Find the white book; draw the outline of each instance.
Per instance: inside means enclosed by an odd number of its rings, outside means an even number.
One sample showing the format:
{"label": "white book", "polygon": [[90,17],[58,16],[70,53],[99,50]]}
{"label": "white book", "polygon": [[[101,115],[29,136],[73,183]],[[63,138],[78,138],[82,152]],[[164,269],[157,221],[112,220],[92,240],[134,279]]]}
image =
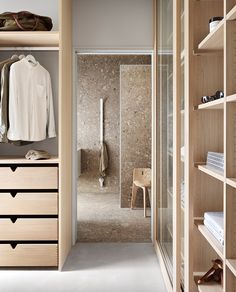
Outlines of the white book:
{"label": "white book", "polygon": [[210,223],[206,220],[204,220],[204,224],[207,228],[221,245],[224,245],[224,239],[214,228],[211,224],[212,223]]}
{"label": "white book", "polygon": [[223,212],[205,212],[204,215],[204,219],[211,223],[211,224],[216,231],[223,237],[224,237],[224,223]]}

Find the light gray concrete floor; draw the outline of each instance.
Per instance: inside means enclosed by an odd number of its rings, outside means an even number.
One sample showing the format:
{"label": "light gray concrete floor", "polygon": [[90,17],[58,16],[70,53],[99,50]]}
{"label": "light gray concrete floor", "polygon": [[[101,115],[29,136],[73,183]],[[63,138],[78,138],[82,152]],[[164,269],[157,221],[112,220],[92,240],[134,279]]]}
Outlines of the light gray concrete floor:
{"label": "light gray concrete floor", "polygon": [[64,271],[60,272],[53,270],[41,271],[33,270],[0,270],[0,291],[3,292],[166,292],[158,261],[151,243],[78,243],[72,250],[64,267]]}
{"label": "light gray concrete floor", "polygon": [[[138,209],[132,210],[129,208],[120,208],[119,194],[105,193],[79,193],[77,202],[78,206],[78,241],[81,242],[151,242],[151,223],[150,217],[144,218],[143,209]],[[148,210],[147,214],[150,214],[150,210]]]}

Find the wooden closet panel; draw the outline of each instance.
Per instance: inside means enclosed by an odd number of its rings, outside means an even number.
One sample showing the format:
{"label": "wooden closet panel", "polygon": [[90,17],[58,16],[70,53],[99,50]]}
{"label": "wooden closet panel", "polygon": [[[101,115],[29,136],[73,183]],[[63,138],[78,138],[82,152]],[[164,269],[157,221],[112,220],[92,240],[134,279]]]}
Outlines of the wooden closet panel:
{"label": "wooden closet panel", "polygon": [[59,101],[59,130],[60,134],[59,141],[59,156],[60,162],[59,185],[60,192],[59,201],[59,269],[62,269],[63,265],[72,246],[72,0],[59,0],[60,4],[60,50],[59,57],[60,61],[59,74],[59,90],[60,94]]}
{"label": "wooden closet panel", "polygon": [[0,193],[0,215],[58,215],[58,193],[31,193],[17,193],[15,197],[12,197],[11,193]]}
{"label": "wooden closet panel", "polygon": [[0,244],[0,266],[11,267],[38,266],[47,266],[52,267],[57,266],[57,244],[18,244],[14,250],[10,244]]}
{"label": "wooden closet panel", "polygon": [[17,219],[14,223],[10,219],[6,218],[0,218],[0,240],[5,241],[32,240],[36,241],[41,240],[57,240],[58,236],[57,231],[57,218],[52,218],[47,219],[45,218],[33,218],[35,219],[21,218]]}
{"label": "wooden closet panel", "polygon": [[15,170],[10,167],[0,167],[0,189],[58,189],[58,167],[24,167],[18,166]]}

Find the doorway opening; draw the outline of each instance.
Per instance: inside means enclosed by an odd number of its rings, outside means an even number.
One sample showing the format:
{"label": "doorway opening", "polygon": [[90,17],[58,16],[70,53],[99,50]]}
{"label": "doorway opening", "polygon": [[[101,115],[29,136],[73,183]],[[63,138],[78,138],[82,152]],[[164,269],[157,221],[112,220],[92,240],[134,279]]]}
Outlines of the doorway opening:
{"label": "doorway opening", "polygon": [[[77,134],[78,177],[77,182],[77,238],[79,242],[151,242],[151,217],[152,211],[151,184],[147,183],[149,175],[151,181],[151,173],[147,171],[151,169],[152,153],[152,53],[111,52],[77,52],[75,60],[76,64]],[[136,188],[133,190],[133,179],[141,181],[146,169],[148,174],[146,178],[146,187],[142,189],[140,182],[135,184]],[[146,194],[147,216],[144,217],[144,189]],[[142,178],[134,178],[135,169],[140,169]],[[131,209],[131,201],[137,189],[137,194],[133,209]]]}

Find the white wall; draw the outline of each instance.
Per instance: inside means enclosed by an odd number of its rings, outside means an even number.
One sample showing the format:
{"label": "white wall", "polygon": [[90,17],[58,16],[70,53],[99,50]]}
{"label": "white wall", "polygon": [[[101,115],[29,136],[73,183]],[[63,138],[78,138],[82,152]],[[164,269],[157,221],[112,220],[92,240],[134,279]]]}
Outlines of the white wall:
{"label": "white wall", "polygon": [[33,13],[51,17],[54,25],[53,30],[58,30],[58,0],[42,0],[38,1],[32,0],[31,1],[27,0],[0,0],[0,13],[7,12],[29,11]]}
{"label": "white wall", "polygon": [[153,49],[153,0],[74,0],[74,5],[73,9],[74,15],[74,47],[80,48],[93,49]]}

